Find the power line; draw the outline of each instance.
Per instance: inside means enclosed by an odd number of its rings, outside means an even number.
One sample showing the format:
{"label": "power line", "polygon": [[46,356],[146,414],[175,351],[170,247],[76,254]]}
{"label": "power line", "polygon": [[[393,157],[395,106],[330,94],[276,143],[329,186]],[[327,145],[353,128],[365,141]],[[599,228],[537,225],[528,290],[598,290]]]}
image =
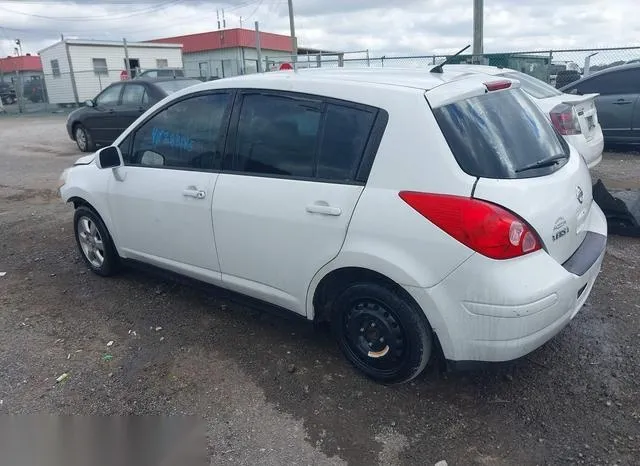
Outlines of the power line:
{"label": "power line", "polygon": [[252,18],[259,8],[261,7],[264,0],[259,0],[256,6],[253,11],[249,14],[245,20],[246,21],[247,21]]}
{"label": "power line", "polygon": [[185,0],[166,0],[161,3],[139,10],[123,14],[111,14],[95,16],[85,16],[65,17],[49,16],[23,12],[0,6],[0,9],[11,13],[29,17],[55,21],[69,21],[73,22],[77,21],[82,22],[89,21],[93,21],[109,19],[113,20],[120,19],[124,19],[142,14],[153,13],[177,4]]}

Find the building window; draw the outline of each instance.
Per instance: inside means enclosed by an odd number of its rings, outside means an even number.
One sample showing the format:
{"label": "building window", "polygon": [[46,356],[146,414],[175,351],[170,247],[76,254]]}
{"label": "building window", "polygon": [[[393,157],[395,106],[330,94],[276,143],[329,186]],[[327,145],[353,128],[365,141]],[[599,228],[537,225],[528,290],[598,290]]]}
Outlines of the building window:
{"label": "building window", "polygon": [[167,68],[168,66],[168,59],[156,59],[156,67],[159,68]]}
{"label": "building window", "polygon": [[53,60],[51,60],[50,64],[51,66],[52,74],[54,77],[58,77],[61,75],[60,70],[59,63],[57,59]]}
{"label": "building window", "polygon": [[108,69],[106,59],[102,58],[94,58],[92,59],[93,63],[93,69],[95,74],[98,75],[108,75]]}

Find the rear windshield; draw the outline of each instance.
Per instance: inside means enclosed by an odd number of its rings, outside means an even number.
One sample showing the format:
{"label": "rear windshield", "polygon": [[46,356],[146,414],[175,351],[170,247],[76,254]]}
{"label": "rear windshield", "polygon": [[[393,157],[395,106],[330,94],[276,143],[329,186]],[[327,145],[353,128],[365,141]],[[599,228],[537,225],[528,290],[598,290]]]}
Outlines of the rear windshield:
{"label": "rear windshield", "polygon": [[539,79],[520,72],[507,72],[501,75],[511,79],[519,80],[521,84],[521,89],[535,98],[539,98],[539,99],[558,96],[563,94],[555,88]]}
{"label": "rear windshield", "polygon": [[165,93],[170,94],[191,86],[202,83],[200,80],[192,79],[187,79],[183,80],[178,80],[162,81],[154,84],[165,92]]}
{"label": "rear windshield", "polygon": [[[434,109],[434,115],[458,163],[465,172],[473,176],[498,179],[526,178],[546,175],[555,171],[565,164],[569,153],[569,147],[553,128],[541,112],[519,88],[507,91],[490,92],[484,95],[467,99]],[[544,163],[542,167],[533,169],[529,168],[539,162],[548,161],[553,158],[560,158],[555,164]]]}

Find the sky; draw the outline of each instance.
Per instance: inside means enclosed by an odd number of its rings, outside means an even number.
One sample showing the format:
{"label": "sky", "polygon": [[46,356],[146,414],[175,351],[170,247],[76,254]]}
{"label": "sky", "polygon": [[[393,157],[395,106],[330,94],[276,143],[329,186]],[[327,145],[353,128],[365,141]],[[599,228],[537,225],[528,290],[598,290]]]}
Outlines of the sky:
{"label": "sky", "polygon": [[[20,38],[24,52],[34,53],[59,40],[61,32],[67,38],[122,40],[124,36],[130,41],[142,40],[215,30],[217,26],[216,11],[224,8],[227,28],[243,26],[253,28],[255,21],[259,21],[261,30],[289,35],[289,26],[287,0],[230,0],[226,2],[195,0],[72,0],[66,1],[0,0],[0,57],[13,54],[14,38]],[[369,50],[371,56],[450,54],[472,42],[473,0],[293,0],[298,44],[302,46],[344,51]],[[486,52],[608,47],[640,45],[640,15],[636,13],[638,0],[485,0],[484,27],[484,48]],[[635,54],[624,59],[640,58],[639,50]]]}

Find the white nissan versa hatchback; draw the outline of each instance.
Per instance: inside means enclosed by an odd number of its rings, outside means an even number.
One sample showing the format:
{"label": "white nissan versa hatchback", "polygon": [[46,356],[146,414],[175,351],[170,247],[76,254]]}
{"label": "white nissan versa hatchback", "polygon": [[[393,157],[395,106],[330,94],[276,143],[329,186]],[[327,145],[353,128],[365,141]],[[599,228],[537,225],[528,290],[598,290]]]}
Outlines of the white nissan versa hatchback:
{"label": "white nissan versa hatchback", "polygon": [[147,111],[110,146],[83,158],[62,175],[61,197],[75,206],[74,229],[79,249],[88,266],[99,275],[112,275],[124,260],[140,261],[237,292],[318,321],[329,321],[345,357],[369,377],[389,384],[416,378],[432,358],[443,357],[452,364],[510,360],[525,355],[552,338],[576,315],[591,291],[603,258],[607,236],[605,217],[592,198],[591,179],[585,162],[557,133],[549,121],[512,80],[450,71],[400,74],[378,70],[363,74],[344,70],[258,74],[204,83],[171,95]]}

